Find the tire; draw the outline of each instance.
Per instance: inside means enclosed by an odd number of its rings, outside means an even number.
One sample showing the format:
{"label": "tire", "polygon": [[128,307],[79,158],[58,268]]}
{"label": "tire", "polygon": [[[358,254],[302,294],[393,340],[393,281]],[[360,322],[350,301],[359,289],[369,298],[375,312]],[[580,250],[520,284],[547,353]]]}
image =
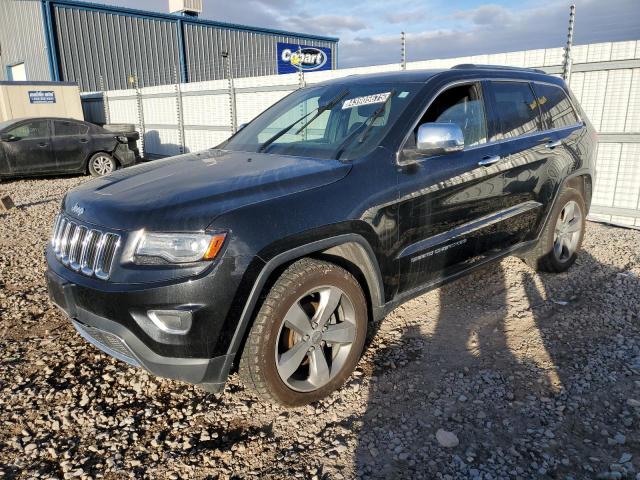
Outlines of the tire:
{"label": "tire", "polygon": [[568,270],[575,261],[582,244],[586,222],[586,209],[584,200],[579,191],[571,188],[565,188],[560,194],[556,202],[535,248],[526,254],[522,259],[534,270],[547,272],[558,273]]}
{"label": "tire", "polygon": [[366,300],[358,281],[347,271],[331,263],[305,258],[295,262],[285,270],[267,294],[251,329],[242,354],[239,371],[243,383],[263,400],[287,406],[300,406],[319,400],[341,387],[355,367],[361,355],[365,341],[368,318]]}
{"label": "tire", "polygon": [[89,172],[92,176],[97,177],[103,176],[113,172],[117,169],[118,165],[116,161],[109,153],[100,152],[95,154],[89,159],[88,166]]}

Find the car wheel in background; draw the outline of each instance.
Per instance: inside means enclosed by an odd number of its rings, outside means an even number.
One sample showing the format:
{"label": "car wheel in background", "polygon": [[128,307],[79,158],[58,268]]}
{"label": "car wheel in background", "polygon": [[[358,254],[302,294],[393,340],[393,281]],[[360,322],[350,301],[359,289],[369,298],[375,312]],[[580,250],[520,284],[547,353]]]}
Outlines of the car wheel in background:
{"label": "car wheel in background", "polygon": [[263,399],[288,406],[298,406],[319,400],[341,386],[354,369],[361,355],[365,340],[368,320],[367,304],[362,290],[357,280],[347,271],[331,263],[306,258],[295,262],[283,273],[270,290],[261,307],[249,334],[240,363],[240,375],[244,383]]}
{"label": "car wheel in background", "polygon": [[582,244],[586,222],[586,209],[584,200],[579,191],[571,188],[566,188],[560,194],[555,204],[545,227],[535,248],[526,254],[523,258],[530,267],[539,271],[554,272],[564,272],[574,263]]}
{"label": "car wheel in background", "polygon": [[117,169],[117,163],[114,158],[110,155],[106,153],[101,152],[95,154],[90,158],[88,166],[90,174],[95,177],[103,176],[113,172]]}

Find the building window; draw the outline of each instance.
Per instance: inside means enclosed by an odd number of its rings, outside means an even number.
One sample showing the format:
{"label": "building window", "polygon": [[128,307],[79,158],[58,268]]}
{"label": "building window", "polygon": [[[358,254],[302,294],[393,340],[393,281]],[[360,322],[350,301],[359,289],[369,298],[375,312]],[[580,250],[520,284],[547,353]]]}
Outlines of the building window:
{"label": "building window", "polygon": [[10,81],[27,81],[26,73],[25,64],[23,63],[7,66],[7,79]]}

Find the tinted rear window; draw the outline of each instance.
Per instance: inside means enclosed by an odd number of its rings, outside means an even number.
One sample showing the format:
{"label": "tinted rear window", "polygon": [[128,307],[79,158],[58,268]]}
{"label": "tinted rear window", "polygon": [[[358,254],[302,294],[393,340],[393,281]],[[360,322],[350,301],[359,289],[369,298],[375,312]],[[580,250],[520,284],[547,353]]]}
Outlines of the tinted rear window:
{"label": "tinted rear window", "polygon": [[79,135],[86,134],[90,128],[85,125],[73,122],[63,121],[55,121],[54,124],[55,136],[75,135]]}
{"label": "tinted rear window", "polygon": [[569,126],[579,123],[578,117],[571,103],[564,90],[560,87],[551,85],[534,83],[534,87],[547,127],[551,129]]}
{"label": "tinted rear window", "polygon": [[538,105],[532,90],[529,84],[525,82],[491,82],[492,84],[495,101],[495,107],[499,121],[499,132],[503,138],[511,138],[535,132],[541,130]]}

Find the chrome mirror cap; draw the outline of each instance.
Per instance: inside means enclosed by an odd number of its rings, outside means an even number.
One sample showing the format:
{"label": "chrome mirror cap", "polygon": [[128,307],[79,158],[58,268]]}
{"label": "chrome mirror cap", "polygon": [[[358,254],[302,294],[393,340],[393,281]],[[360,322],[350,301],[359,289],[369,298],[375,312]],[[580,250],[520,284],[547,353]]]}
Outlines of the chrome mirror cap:
{"label": "chrome mirror cap", "polygon": [[461,151],[464,147],[464,137],[462,131],[458,125],[453,123],[424,123],[418,128],[416,142],[416,150],[421,154],[435,155],[444,154]]}

